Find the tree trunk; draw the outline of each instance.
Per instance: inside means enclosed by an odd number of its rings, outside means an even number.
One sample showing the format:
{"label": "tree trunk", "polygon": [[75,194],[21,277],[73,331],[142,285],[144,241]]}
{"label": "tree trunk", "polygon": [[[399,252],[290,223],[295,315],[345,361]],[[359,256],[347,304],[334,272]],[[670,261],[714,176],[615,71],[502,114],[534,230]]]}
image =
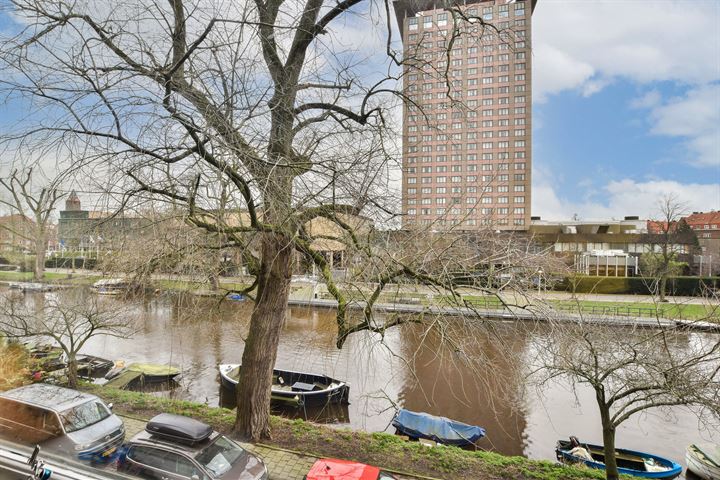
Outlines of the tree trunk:
{"label": "tree trunk", "polygon": [[215,291],[219,290],[219,277],[217,273],[213,272],[208,275],[208,278],[210,285],[211,290]]}
{"label": "tree trunk", "polygon": [[78,367],[75,353],[68,354],[67,372],[68,384],[69,388],[78,388],[78,376],[77,369]]}
{"label": "tree trunk", "polygon": [[603,440],[605,459],[606,476],[607,480],[618,480],[619,478],[615,448],[615,428],[611,423],[609,409],[601,407],[601,417],[603,432]]}
{"label": "tree trunk", "polygon": [[263,236],[262,253],[262,263],[258,278],[258,291],[255,305],[251,318],[249,333],[245,344],[239,381],[237,388],[237,412],[235,426],[235,431],[254,442],[270,436],[269,420],[272,374],[276,359],[281,328],[285,317],[289,293],[293,247],[289,239],[279,234],[268,233]]}
{"label": "tree trunk", "polygon": [[666,300],[667,275],[664,271],[661,275],[659,287],[659,301],[661,302],[665,302]]}
{"label": "tree trunk", "polygon": [[44,276],[45,260],[46,251],[47,247],[47,237],[44,232],[37,235],[35,242],[35,265],[33,275],[35,281],[42,281]]}

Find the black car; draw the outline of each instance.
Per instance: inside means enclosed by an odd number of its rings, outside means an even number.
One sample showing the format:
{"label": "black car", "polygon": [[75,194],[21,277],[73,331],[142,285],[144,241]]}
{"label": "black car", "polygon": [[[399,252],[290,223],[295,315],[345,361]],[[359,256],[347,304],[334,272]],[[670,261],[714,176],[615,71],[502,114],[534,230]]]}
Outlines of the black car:
{"label": "black car", "polygon": [[132,474],[144,479],[159,480],[249,480],[267,480],[268,474],[263,461],[220,433],[216,432],[208,425],[190,418],[171,414],[160,414],[149,421],[144,431],[137,434],[126,445],[124,453],[119,459],[118,470]]}

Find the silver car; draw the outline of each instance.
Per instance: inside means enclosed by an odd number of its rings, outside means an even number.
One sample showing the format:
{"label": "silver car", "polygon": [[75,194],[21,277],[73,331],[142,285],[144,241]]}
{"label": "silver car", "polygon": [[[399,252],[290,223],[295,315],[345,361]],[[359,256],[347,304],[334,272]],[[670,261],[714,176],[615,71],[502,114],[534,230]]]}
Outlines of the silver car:
{"label": "silver car", "polygon": [[101,399],[91,394],[47,384],[33,384],[0,393],[0,436],[26,444],[41,444],[44,450],[66,454],[74,454],[80,460],[101,461],[111,456],[124,441],[125,430],[122,422]]}

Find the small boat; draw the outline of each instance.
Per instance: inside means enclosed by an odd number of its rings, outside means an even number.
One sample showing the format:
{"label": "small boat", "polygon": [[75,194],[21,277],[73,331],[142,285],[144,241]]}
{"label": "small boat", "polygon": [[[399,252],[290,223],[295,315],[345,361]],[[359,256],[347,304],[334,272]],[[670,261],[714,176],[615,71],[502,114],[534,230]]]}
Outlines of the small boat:
{"label": "small boat", "polygon": [[421,412],[415,412],[404,409],[399,409],[392,421],[392,425],[396,428],[396,434],[405,435],[413,439],[428,439],[441,444],[459,446],[473,446],[476,441],[485,436],[485,429],[442,417],[436,416]]}
{"label": "small boat", "polygon": [[76,355],[77,371],[80,376],[87,377],[101,377],[108,373],[109,370],[114,366],[114,362],[103,358],[90,355]]}
{"label": "small boat", "polygon": [[60,347],[47,344],[42,344],[34,345],[26,344],[30,358],[34,359],[39,369],[48,372],[59,370],[66,367],[66,363],[63,349]]}
{"label": "small boat", "polygon": [[[273,374],[273,382],[271,390],[271,398],[273,402],[299,406],[332,403],[349,403],[349,385],[345,382],[337,380],[327,376],[315,374],[274,369]],[[241,365],[237,364],[220,364],[219,369],[222,386],[234,392],[239,378]]]}
{"label": "small boat", "polygon": [[56,289],[58,287],[48,284],[33,282],[14,282],[9,285],[9,289],[15,289],[20,290],[24,292],[30,291],[39,292],[46,292],[51,291]]}
{"label": "small boat", "polygon": [[130,280],[119,278],[115,278],[111,279],[102,279],[95,282],[91,287],[96,293],[104,295],[117,295],[129,292],[133,286],[133,284]]}
{"label": "small boat", "polygon": [[716,480],[720,479],[720,445],[707,443],[705,444],[693,444],[687,447],[686,456],[687,469],[699,477],[706,480]]}
{"label": "small boat", "polygon": [[[636,477],[656,479],[672,479],[682,474],[682,466],[671,460],[652,454],[624,449],[616,449],[616,459],[619,473]],[[571,441],[559,440],[556,447],[556,455],[558,460],[564,463],[583,464],[591,468],[605,470],[605,465],[604,461],[605,457],[603,445],[583,444],[578,445],[588,453],[592,460],[578,455],[579,452],[572,452],[575,447]]]}
{"label": "small boat", "polygon": [[149,384],[166,383],[171,381],[182,372],[178,368],[168,365],[163,365],[143,363],[135,363],[125,366],[123,362],[117,362],[115,368],[111,369],[105,376],[108,381],[105,386],[122,389],[129,387],[132,384]]}

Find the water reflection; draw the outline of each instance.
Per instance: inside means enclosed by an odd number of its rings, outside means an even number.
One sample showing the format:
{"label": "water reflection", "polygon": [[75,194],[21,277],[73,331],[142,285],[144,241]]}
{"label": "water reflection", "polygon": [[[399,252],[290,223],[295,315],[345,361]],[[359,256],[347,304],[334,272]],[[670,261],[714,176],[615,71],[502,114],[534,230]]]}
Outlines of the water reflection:
{"label": "water reflection", "polygon": [[[389,330],[384,337],[363,333],[351,335],[342,351],[335,348],[334,310],[290,308],[284,325],[278,353],[277,368],[320,373],[350,382],[350,405],[305,412],[295,409],[276,411],[281,414],[373,431],[386,430],[394,412],[391,401],[405,408],[445,416],[486,428],[488,433],[481,446],[507,454],[524,454],[534,458],[554,459],[554,446],[557,439],[573,434],[590,443],[598,443],[602,437],[593,392],[582,388],[574,390],[562,383],[554,384],[540,394],[532,392],[523,400],[521,396],[523,364],[531,355],[530,346],[535,335],[547,334],[542,326],[530,331],[515,323],[484,323],[478,320],[454,325],[453,337],[462,343],[455,347],[442,346],[435,335],[423,335],[418,327],[408,326]],[[114,360],[177,365],[184,372],[177,388],[153,394],[232,407],[233,398],[228,399],[219,387],[217,365],[221,363],[240,363],[252,306],[250,302],[219,302],[215,299],[190,296],[165,295],[138,299],[102,298],[102,302],[118,306],[119,313],[140,324],[141,333],[130,340],[96,336],[88,342],[83,352]],[[683,463],[685,447],[690,443],[717,438],[717,432],[702,431],[695,417],[683,409],[675,408],[667,414],[651,413],[641,415],[621,426],[617,436],[619,446],[653,452]],[[28,301],[43,302],[43,294],[27,294]],[[688,334],[687,345],[692,345],[703,334]]]}

